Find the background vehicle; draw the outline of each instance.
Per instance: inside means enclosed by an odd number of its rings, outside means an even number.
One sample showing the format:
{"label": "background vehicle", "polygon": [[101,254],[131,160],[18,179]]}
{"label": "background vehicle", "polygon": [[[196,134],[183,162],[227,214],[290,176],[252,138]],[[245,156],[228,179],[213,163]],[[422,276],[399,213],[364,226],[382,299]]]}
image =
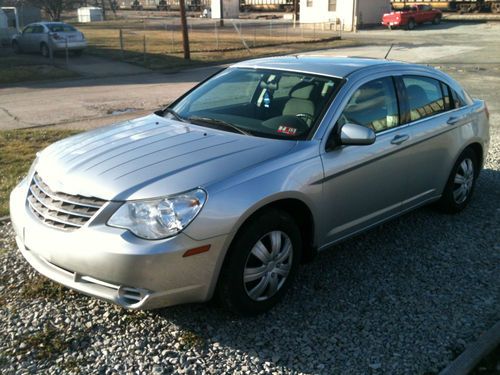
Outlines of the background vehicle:
{"label": "background vehicle", "polygon": [[168,11],[170,9],[168,4],[166,0],[159,0],[157,7],[157,11],[158,10]]}
{"label": "background vehicle", "polygon": [[130,6],[132,10],[143,10],[143,6],[138,0],[134,0],[131,5],[132,6]]}
{"label": "background vehicle", "polygon": [[495,13],[500,13],[500,0],[465,0],[443,1],[410,0],[392,0],[391,2],[394,9],[400,9],[406,6],[415,6],[421,4],[426,4],[438,9],[450,11],[457,11],[463,13],[485,11],[491,11]]}
{"label": "background vehicle", "polygon": [[293,10],[293,0],[240,0],[240,10],[243,11],[257,10],[258,11],[285,11],[289,12]]}
{"label": "background vehicle", "polygon": [[13,49],[16,53],[27,52],[39,52],[45,57],[49,57],[51,49],[54,52],[68,50],[79,56],[87,46],[84,34],[76,29],[72,26],[61,22],[40,22],[28,25],[19,33],[14,36],[11,43]]}
{"label": "background vehicle", "polygon": [[393,11],[390,13],[385,13],[382,18],[382,24],[390,28],[406,26],[410,30],[414,29],[417,24],[421,24],[427,22],[431,22],[438,25],[441,22],[442,12],[427,5],[418,5],[413,7],[406,7],[398,11]]}

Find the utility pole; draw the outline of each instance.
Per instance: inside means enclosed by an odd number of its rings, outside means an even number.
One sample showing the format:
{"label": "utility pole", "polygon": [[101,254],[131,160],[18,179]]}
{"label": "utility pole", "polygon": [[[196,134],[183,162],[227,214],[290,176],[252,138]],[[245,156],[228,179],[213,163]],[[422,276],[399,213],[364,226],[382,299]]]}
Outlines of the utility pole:
{"label": "utility pole", "polygon": [[293,0],[293,4],[294,22],[294,26],[295,28],[295,24],[298,20],[299,15],[299,11],[298,0]]}
{"label": "utility pole", "polygon": [[223,5],[223,0],[220,0],[220,27],[224,27],[224,22]]}
{"label": "utility pole", "polygon": [[179,0],[180,9],[181,25],[182,31],[183,47],[184,55],[184,59],[189,60],[190,60],[190,50],[188,34],[187,22],[186,18],[185,5],[185,0]]}

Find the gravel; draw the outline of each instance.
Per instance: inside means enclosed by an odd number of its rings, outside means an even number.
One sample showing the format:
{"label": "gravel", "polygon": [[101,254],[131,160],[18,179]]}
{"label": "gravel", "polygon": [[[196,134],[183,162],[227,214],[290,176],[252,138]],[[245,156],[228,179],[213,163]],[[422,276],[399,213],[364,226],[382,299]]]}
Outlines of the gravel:
{"label": "gravel", "polygon": [[463,213],[453,216],[442,215],[427,206],[323,252],[313,262],[303,266],[296,282],[282,303],[270,312],[254,318],[239,318],[228,314],[213,303],[187,305],[146,312],[130,312],[104,302],[65,289],[38,275],[16,250],[10,222],[0,223],[0,307],[0,373],[201,374],[339,373],[346,374],[432,374],[442,369],[482,333],[500,319],[500,133],[498,127],[493,127],[489,159],[477,183],[474,199]]}
{"label": "gravel", "polygon": [[234,373],[246,374],[269,373],[380,373],[417,374],[438,372],[499,318],[500,274],[500,205],[499,136],[495,134],[491,157],[478,182],[474,198],[469,208],[459,215],[446,216],[428,208],[418,210],[319,254],[315,261],[302,267],[298,280],[284,301],[271,312],[255,318],[239,318],[230,315],[212,303],[187,305],[146,312],[130,312],[104,302],[65,289],[38,275],[15,249],[12,226],[7,222],[0,226],[1,247],[7,251],[0,258],[1,281],[0,368],[2,373],[24,372],[29,373],[169,374]]}

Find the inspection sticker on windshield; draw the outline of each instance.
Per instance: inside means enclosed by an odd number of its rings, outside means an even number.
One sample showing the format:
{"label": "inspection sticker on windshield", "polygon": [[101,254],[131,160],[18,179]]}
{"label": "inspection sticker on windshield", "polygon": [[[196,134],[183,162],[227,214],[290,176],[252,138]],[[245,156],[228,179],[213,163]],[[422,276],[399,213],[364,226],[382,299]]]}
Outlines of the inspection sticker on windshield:
{"label": "inspection sticker on windshield", "polygon": [[283,133],[287,135],[295,135],[297,130],[298,129],[290,127],[284,126],[279,126],[278,130],[276,131],[279,133]]}

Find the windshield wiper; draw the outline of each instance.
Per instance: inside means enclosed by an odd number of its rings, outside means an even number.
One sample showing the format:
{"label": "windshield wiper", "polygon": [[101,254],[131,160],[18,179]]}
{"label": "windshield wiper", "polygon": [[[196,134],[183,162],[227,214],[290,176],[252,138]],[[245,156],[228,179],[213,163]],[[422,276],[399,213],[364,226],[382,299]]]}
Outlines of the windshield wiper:
{"label": "windshield wiper", "polygon": [[251,135],[250,133],[240,128],[235,125],[230,123],[223,120],[213,118],[196,116],[192,116],[187,119],[190,121],[196,121],[211,125],[215,125],[217,127],[222,127],[241,134],[246,135]]}
{"label": "windshield wiper", "polygon": [[176,111],[171,108],[168,107],[164,109],[164,114],[165,112],[171,114],[175,117],[175,119],[181,122],[189,122],[186,119],[179,115]]}

